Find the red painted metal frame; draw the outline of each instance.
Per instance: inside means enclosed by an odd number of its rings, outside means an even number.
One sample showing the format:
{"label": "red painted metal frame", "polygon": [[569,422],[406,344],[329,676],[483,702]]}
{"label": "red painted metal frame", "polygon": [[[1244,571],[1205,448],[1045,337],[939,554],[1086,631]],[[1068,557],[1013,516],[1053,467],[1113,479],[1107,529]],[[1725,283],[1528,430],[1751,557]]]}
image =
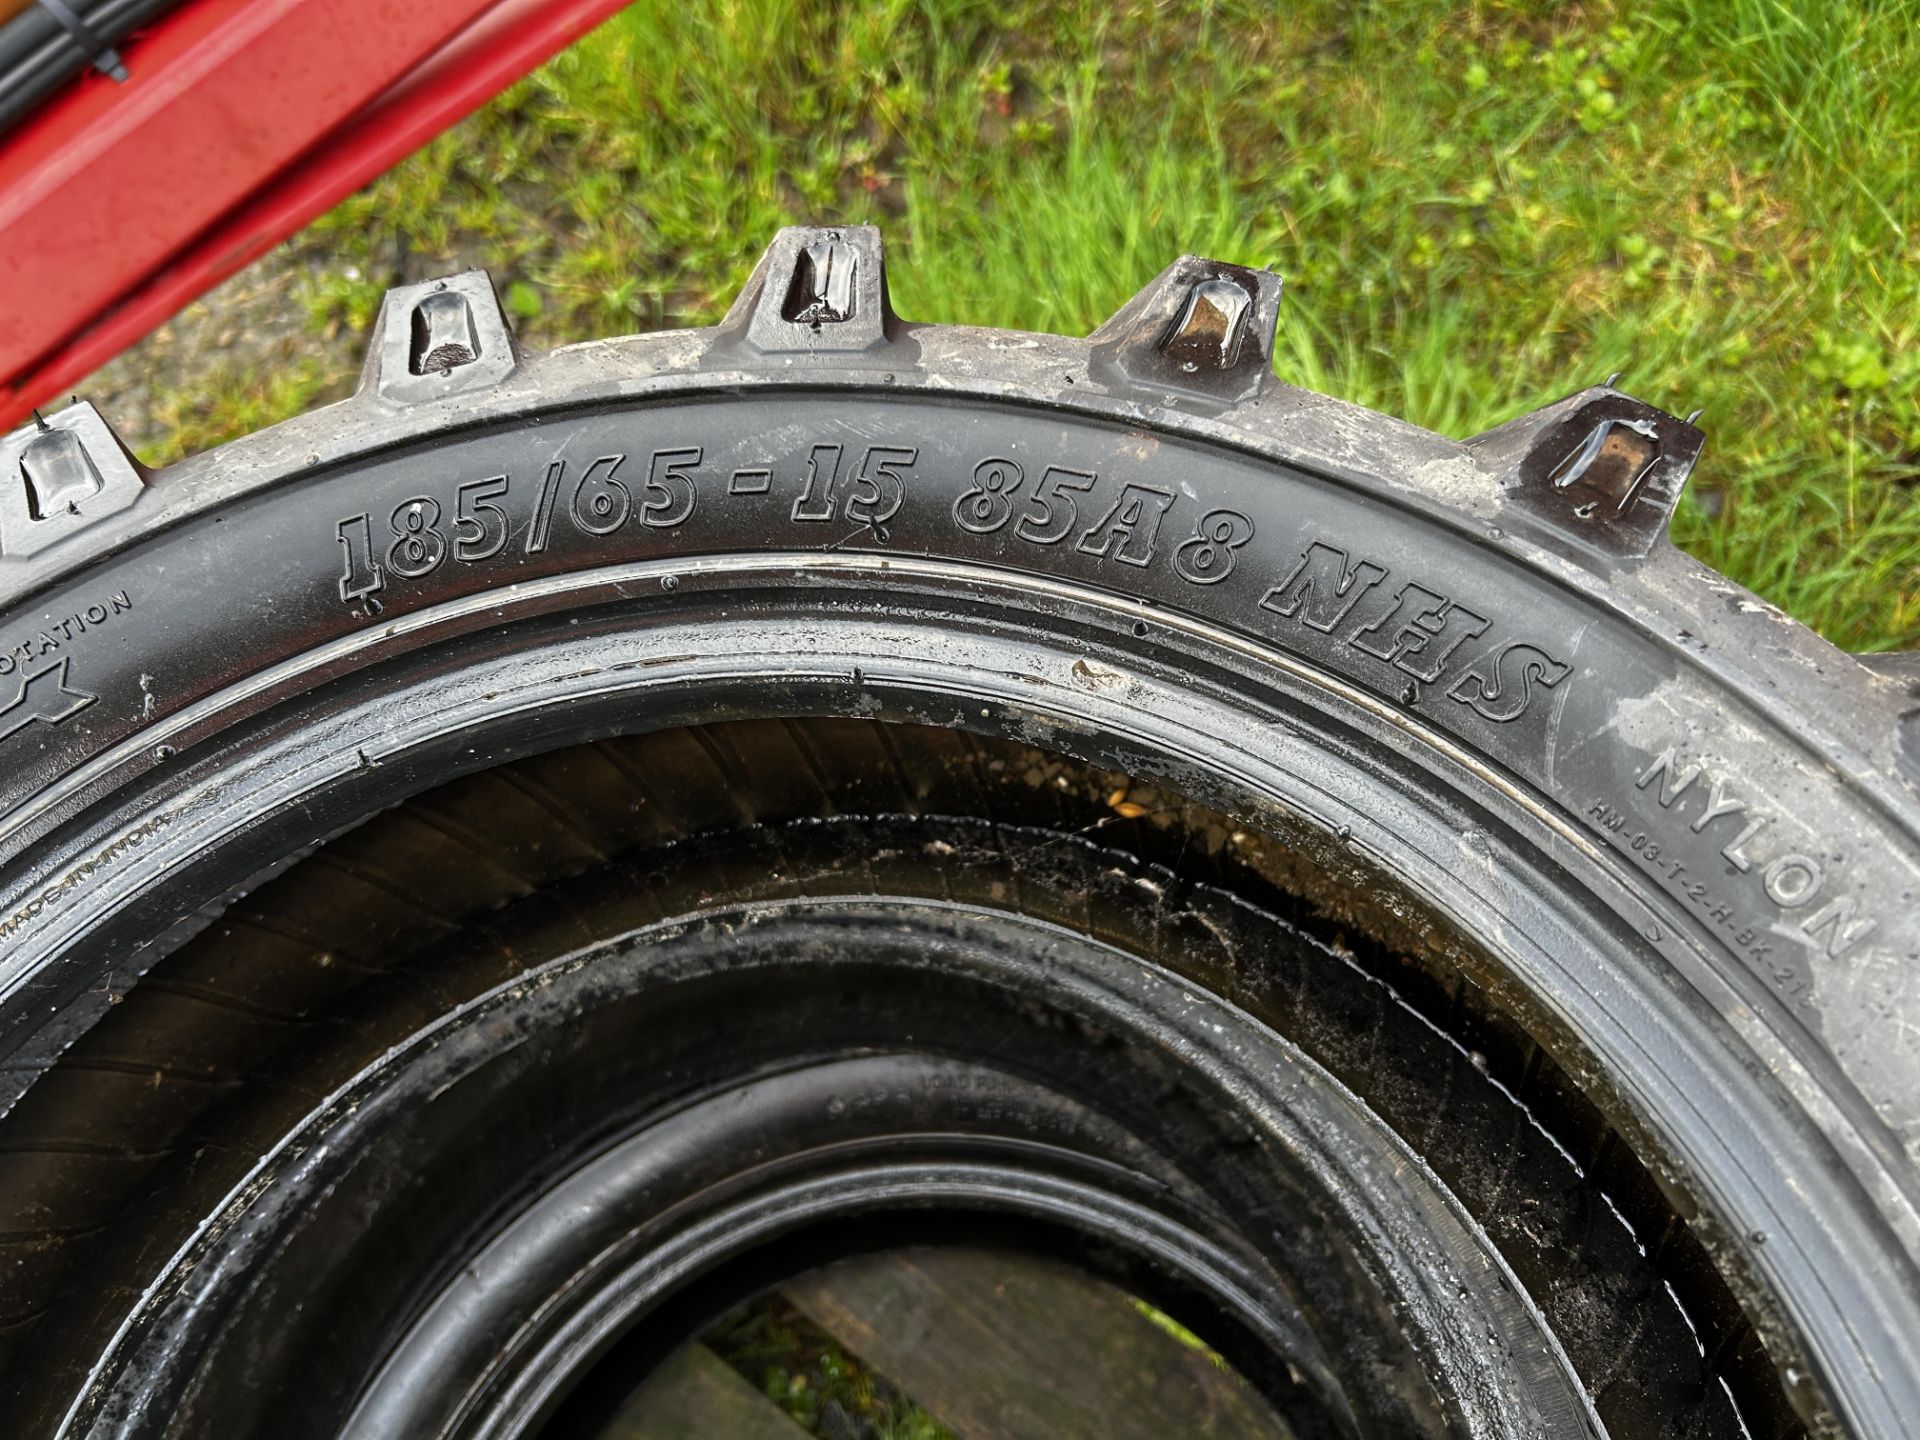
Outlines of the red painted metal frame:
{"label": "red painted metal frame", "polygon": [[131,76],[123,86],[91,73],[0,143],[0,428],[4,430],[342,198],[448,127],[616,10],[625,0],[190,0],[122,48]]}

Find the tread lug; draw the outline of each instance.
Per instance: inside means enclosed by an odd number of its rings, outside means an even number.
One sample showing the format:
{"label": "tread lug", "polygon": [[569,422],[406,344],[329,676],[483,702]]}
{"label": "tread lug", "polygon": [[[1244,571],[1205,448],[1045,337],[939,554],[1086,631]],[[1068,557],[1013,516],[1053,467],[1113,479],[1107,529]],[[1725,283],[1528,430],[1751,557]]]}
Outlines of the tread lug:
{"label": "tread lug", "polygon": [[887,291],[881,233],[874,226],[785,227],[774,238],[719,327],[724,340],[769,355],[863,352],[888,344],[899,328]]}
{"label": "tread lug", "polygon": [[1249,399],[1272,380],[1272,356],[1282,282],[1277,274],[1187,255],[1173,262],[1089,337],[1092,348],[1090,372],[1095,379],[1117,388],[1145,387],[1227,404]]}
{"label": "tread lug", "polygon": [[146,472],[91,403],[76,401],[49,419],[39,417],[0,440],[0,555],[15,557],[33,555],[101,518],[129,507],[141,493]]}
{"label": "tread lug", "polygon": [[1920,649],[1855,655],[1855,659],[1866,668],[1892,682],[1905,692],[1895,718],[1895,746],[1899,762],[1910,783],[1920,787]]}
{"label": "tread lug", "polygon": [[413,405],[491,387],[508,377],[518,365],[520,352],[488,273],[477,269],[388,291],[373,332],[361,390],[394,405]]}
{"label": "tread lug", "polygon": [[1467,441],[1482,464],[1500,474],[1511,506],[1559,534],[1616,559],[1643,559],[1665,534],[1678,497],[1704,446],[1705,434],[1693,424],[1615,390],[1608,384],[1581,391]]}

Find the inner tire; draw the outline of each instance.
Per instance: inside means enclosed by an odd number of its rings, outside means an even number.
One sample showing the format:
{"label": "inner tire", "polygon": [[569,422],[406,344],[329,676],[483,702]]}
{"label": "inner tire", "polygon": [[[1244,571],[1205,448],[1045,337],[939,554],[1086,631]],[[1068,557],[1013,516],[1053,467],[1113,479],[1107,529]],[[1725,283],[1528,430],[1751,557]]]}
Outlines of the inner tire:
{"label": "inner tire", "polygon": [[[70,1066],[100,1052],[168,1078],[190,1054],[219,1099],[166,1145],[149,1187],[213,1215],[233,1177],[206,1152],[268,1156],[249,1179],[260,1198],[196,1233],[129,1369],[143,1381],[101,1417],[188,1434],[284,1432],[283,1396],[302,1390],[301,1435],[530,1434],[610,1346],[639,1373],[757,1281],[840,1244],[975,1228],[1063,1252],[1161,1300],[1261,1385],[1297,1436],[1655,1433],[1739,1434],[1738,1410],[1700,1361],[1694,1327],[1739,1324],[1724,1294],[1700,1295],[1697,1320],[1662,1287],[1707,1267],[1677,1235],[1653,1262],[1572,1152],[1602,1149],[1603,1129],[1538,1055],[1504,1057],[1531,1074],[1524,1097],[1504,1090],[1476,1036],[1494,1022],[1383,952],[1362,955],[1257,871],[1261,844],[1180,798],[1041,753],[929,729],[818,721],[740,723],[566,750],[476,776],[377,817],[250,895],[136,991]],[[463,925],[435,937],[422,912],[462,882]],[[69,1330],[40,1364],[58,1374],[84,1359]],[[133,1262],[100,1252],[87,1265],[103,1287]],[[732,810],[702,816],[690,791]],[[405,890],[378,884],[406,863]]]}

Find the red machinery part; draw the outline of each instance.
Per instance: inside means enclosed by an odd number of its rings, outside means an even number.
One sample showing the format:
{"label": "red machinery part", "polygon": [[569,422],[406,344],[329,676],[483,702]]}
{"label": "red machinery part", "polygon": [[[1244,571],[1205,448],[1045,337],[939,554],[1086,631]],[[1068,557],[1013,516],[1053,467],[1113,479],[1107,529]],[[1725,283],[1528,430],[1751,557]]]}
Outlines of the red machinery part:
{"label": "red machinery part", "polygon": [[623,4],[623,0],[191,0],[121,48],[130,73],[124,85],[89,73],[0,145],[0,431],[24,421],[32,407],[55,395],[571,42]]}

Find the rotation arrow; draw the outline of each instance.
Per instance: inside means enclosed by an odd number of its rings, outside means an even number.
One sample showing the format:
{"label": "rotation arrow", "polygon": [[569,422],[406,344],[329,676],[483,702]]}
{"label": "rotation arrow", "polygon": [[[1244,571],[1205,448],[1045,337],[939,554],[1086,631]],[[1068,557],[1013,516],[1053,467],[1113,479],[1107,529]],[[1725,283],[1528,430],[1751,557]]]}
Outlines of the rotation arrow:
{"label": "rotation arrow", "polygon": [[55,726],[98,700],[98,696],[71,688],[67,682],[70,659],[63,658],[59,663],[23,677],[16,697],[0,711],[0,743],[36,720]]}

